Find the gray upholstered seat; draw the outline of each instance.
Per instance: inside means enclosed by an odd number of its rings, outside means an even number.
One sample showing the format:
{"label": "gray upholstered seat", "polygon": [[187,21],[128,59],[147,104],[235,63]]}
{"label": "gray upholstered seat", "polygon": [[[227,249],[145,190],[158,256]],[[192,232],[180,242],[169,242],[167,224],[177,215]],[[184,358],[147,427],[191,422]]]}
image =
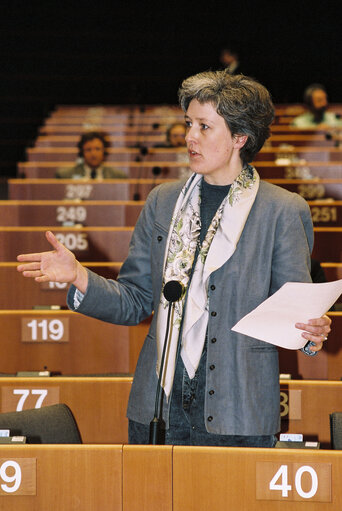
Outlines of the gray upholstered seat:
{"label": "gray upholstered seat", "polygon": [[331,414],[330,415],[330,423],[331,443],[331,448],[334,449],[342,449],[342,412],[335,412]]}
{"label": "gray upholstered seat", "polygon": [[10,436],[25,436],[27,443],[56,444],[69,444],[82,443],[81,436],[75,419],[69,407],[64,404],[57,404],[36,409],[32,409],[16,412],[0,413],[0,429],[10,429]]}

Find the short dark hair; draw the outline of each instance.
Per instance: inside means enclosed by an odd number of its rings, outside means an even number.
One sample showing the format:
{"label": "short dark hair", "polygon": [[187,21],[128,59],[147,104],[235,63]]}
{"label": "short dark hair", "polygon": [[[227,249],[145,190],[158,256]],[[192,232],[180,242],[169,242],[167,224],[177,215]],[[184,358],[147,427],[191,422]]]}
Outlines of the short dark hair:
{"label": "short dark hair", "polygon": [[325,92],[327,95],[327,91],[324,85],[317,83],[315,83],[310,85],[305,89],[303,97],[304,102],[307,106],[311,108],[313,105],[312,101],[312,97],[313,93],[317,90],[321,90]]}
{"label": "short dark hair", "polygon": [[219,115],[223,117],[232,135],[248,135],[247,141],[240,150],[240,156],[244,164],[252,161],[270,135],[270,126],[274,118],[274,107],[270,94],[267,89],[253,78],[241,74],[233,75],[224,70],[222,71],[210,71],[197,74],[184,80],[179,90],[179,99],[182,109],[186,112],[192,99],[196,99],[201,103],[211,103]]}
{"label": "short dark hair", "polygon": [[175,127],[180,126],[184,129],[184,134],[186,131],[186,127],[184,122],[176,122],[172,124],[167,128],[166,134],[166,138],[169,143],[170,139],[170,136],[172,131]]}
{"label": "short dark hair", "polygon": [[110,146],[111,145],[108,139],[106,134],[104,132],[96,131],[91,131],[83,133],[77,145],[79,152],[79,157],[83,157],[83,148],[85,144],[86,143],[95,139],[99,139],[103,143],[104,149],[104,156],[107,156],[108,153],[107,150]]}

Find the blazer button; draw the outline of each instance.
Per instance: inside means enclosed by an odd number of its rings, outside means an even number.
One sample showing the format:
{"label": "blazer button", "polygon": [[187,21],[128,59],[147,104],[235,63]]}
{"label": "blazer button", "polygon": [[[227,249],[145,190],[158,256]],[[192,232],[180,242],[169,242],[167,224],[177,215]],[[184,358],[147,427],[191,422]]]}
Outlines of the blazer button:
{"label": "blazer button", "polygon": [[212,418],[214,417],[210,416],[207,418],[208,422],[210,422],[214,419]]}
{"label": "blazer button", "polygon": [[209,369],[212,370],[216,369],[215,368],[215,365],[213,364],[211,365],[210,365]]}
{"label": "blazer button", "polygon": [[209,393],[209,395],[212,395],[216,392],[214,390],[210,390]]}
{"label": "blazer button", "polygon": [[210,286],[211,290],[215,290],[216,288],[216,286],[214,285],[212,285]]}
{"label": "blazer button", "polygon": [[216,338],[212,338],[211,341],[211,343],[216,343],[217,339]]}
{"label": "blazer button", "polygon": [[214,317],[218,314],[214,311],[212,311],[211,314],[211,316],[215,316]]}
{"label": "blazer button", "polygon": [[163,238],[162,236],[158,236],[157,238],[158,242],[161,242]]}

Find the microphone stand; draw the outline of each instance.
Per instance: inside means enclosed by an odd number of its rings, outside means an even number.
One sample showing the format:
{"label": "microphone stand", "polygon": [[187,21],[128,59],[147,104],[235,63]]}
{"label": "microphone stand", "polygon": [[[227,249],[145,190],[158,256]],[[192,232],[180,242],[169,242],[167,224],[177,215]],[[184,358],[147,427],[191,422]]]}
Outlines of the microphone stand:
{"label": "microphone stand", "polygon": [[180,299],[184,291],[184,289],[181,283],[177,281],[170,281],[165,284],[163,293],[165,298],[169,302],[165,336],[159,371],[159,374],[156,392],[155,407],[155,411],[154,416],[150,424],[149,439],[149,443],[153,445],[158,445],[165,444],[165,422],[162,416],[162,406],[164,394],[164,391],[162,387],[162,380],[164,371],[165,357],[167,350],[170,325],[171,312],[174,310],[174,303]]}
{"label": "microphone stand", "polygon": [[150,424],[149,443],[153,445],[160,445],[165,444],[165,422],[162,417],[162,407],[164,392],[161,385],[164,369],[165,358],[166,350],[168,343],[168,338],[170,322],[170,318],[172,309],[175,303],[169,302],[168,311],[166,330],[160,366],[156,393],[154,417]]}

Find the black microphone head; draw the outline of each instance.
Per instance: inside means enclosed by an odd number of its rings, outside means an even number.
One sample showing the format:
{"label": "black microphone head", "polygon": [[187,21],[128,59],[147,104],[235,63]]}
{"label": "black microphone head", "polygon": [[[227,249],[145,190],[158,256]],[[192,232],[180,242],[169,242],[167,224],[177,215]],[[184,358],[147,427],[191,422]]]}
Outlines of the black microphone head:
{"label": "black microphone head", "polygon": [[140,147],[140,153],[143,157],[144,156],[148,154],[148,148],[144,146]]}
{"label": "black microphone head", "polygon": [[152,168],[152,172],[154,176],[157,176],[161,174],[162,170],[160,166],[155,166]]}
{"label": "black microphone head", "polygon": [[184,290],[184,286],[178,281],[173,280],[168,282],[167,282],[164,287],[163,292],[165,299],[170,302],[174,302],[178,301],[181,297],[183,293]]}
{"label": "black microphone head", "polygon": [[157,130],[159,127],[160,126],[159,123],[153,123],[152,126],[153,130]]}

